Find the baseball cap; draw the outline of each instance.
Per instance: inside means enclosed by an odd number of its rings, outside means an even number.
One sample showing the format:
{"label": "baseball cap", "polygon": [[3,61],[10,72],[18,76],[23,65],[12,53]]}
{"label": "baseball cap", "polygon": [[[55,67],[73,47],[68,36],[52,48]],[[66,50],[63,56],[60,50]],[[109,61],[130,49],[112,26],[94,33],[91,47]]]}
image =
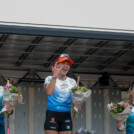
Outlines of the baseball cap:
{"label": "baseball cap", "polygon": [[60,63],[64,61],[68,61],[70,65],[70,66],[73,64],[73,60],[69,58],[69,55],[67,54],[61,54],[57,60],[59,64]]}

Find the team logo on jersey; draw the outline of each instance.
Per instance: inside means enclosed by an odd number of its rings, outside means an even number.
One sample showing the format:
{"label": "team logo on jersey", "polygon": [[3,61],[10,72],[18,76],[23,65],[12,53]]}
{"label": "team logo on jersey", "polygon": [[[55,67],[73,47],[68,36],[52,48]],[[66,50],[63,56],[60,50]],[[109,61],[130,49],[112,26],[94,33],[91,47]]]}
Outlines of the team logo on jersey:
{"label": "team logo on jersey", "polygon": [[65,89],[68,88],[68,84],[62,84],[61,87],[61,89]]}
{"label": "team logo on jersey", "polygon": [[72,80],[69,80],[71,84],[75,81]]}

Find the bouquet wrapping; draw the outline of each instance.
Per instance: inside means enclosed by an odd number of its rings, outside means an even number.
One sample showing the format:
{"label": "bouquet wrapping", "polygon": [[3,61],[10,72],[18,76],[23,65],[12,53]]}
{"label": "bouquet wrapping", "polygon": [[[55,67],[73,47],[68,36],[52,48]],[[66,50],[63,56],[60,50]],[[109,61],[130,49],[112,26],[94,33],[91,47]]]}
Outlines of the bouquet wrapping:
{"label": "bouquet wrapping", "polygon": [[12,107],[16,106],[14,105],[23,104],[23,97],[21,92],[20,89],[17,88],[13,86],[8,82],[10,81],[7,81],[7,83],[4,89],[3,102],[4,105],[5,105],[2,110],[1,109],[0,114],[6,112],[6,107],[5,106],[8,105],[12,106]]}
{"label": "bouquet wrapping", "polygon": [[124,122],[120,128],[118,129],[122,131],[125,129],[125,122],[129,115],[132,109],[132,108],[128,103],[122,102],[115,102],[117,103],[112,103],[107,105],[108,110],[112,116],[112,117],[118,121],[120,121]]}
{"label": "bouquet wrapping", "polygon": [[[82,87],[78,86],[76,87],[71,89],[73,95],[72,96],[73,104],[76,105],[81,105],[89,98],[91,94],[91,90],[86,88],[87,87]],[[76,107],[74,107],[75,112],[78,113],[78,111]]]}

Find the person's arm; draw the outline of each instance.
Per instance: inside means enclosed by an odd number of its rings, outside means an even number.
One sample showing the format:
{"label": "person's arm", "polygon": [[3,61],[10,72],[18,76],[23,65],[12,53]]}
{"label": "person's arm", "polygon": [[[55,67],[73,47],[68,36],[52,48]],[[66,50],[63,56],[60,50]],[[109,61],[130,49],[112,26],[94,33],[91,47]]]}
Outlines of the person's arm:
{"label": "person's arm", "polygon": [[46,92],[48,96],[51,96],[54,90],[56,81],[56,77],[55,79],[52,78],[50,83],[46,84]]}
{"label": "person's arm", "polygon": [[[58,74],[61,69],[61,67],[58,67],[58,63],[56,62],[54,66],[52,68],[53,75],[51,80],[49,84],[48,82],[45,87],[46,87],[46,92],[48,96],[51,96],[53,93],[55,87],[56,79],[58,76]],[[54,75],[55,78],[53,78]]]}

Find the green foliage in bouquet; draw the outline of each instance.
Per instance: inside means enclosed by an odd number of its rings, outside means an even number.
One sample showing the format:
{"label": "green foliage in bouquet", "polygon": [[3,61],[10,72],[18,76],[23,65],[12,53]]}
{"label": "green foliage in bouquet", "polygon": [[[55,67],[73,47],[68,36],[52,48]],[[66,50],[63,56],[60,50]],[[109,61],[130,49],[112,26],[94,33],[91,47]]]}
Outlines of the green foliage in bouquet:
{"label": "green foliage in bouquet", "polygon": [[21,90],[20,92],[20,88],[16,88],[15,86],[11,86],[13,85],[9,83],[9,80],[7,80],[7,85],[6,83],[5,89],[9,89],[10,93],[16,93],[20,95],[22,95]]}
{"label": "green foliage in bouquet", "polygon": [[8,114],[6,111],[2,113],[4,116],[7,116]]}
{"label": "green foliage in bouquet", "polygon": [[71,110],[72,114],[79,114],[73,109]]}
{"label": "green foliage in bouquet", "polygon": [[6,83],[5,89],[7,89],[11,92],[9,93],[15,93],[19,94],[21,100],[23,98],[22,94],[20,90],[20,88],[16,88],[15,86],[11,86],[13,85],[9,83],[9,80],[7,80],[7,85]]}
{"label": "green foliage in bouquet", "polygon": [[110,112],[113,114],[122,113],[123,112],[125,108],[129,108],[132,109],[132,107],[127,103],[121,102],[118,102],[110,104]]}
{"label": "green foliage in bouquet", "polygon": [[116,103],[114,103],[113,106],[113,110],[109,111],[112,113],[121,113],[124,109],[120,104]]}
{"label": "green foliage in bouquet", "polygon": [[20,88],[16,88],[15,86],[10,86],[9,89],[11,93],[16,93],[20,95],[22,94]]}
{"label": "green foliage in bouquet", "polygon": [[85,87],[78,86],[71,89],[71,90],[74,94],[77,90],[78,91],[86,92],[87,90],[87,88]]}

